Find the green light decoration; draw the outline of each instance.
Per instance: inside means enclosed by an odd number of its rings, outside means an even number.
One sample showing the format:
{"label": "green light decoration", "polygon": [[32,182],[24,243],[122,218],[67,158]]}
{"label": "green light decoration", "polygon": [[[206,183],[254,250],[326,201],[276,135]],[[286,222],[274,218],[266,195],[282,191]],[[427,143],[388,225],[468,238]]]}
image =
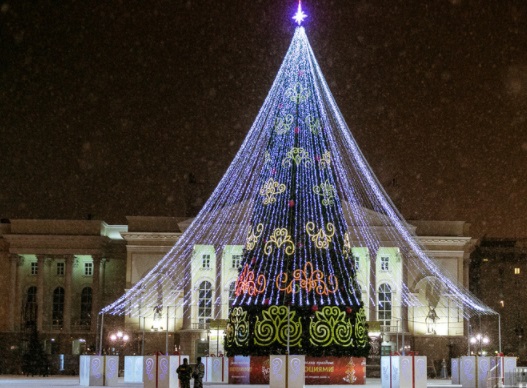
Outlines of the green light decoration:
{"label": "green light decoration", "polygon": [[366,317],[365,313],[364,308],[361,307],[356,315],[355,320],[355,345],[359,347],[365,347],[369,340],[366,328]]}
{"label": "green light decoration", "polygon": [[240,307],[236,307],[232,309],[230,320],[226,328],[226,345],[231,346],[238,346],[242,347],[248,345],[249,335],[249,323],[247,319],[247,312]]}
{"label": "green light decoration", "polygon": [[287,306],[272,306],[267,310],[263,310],[260,316],[256,317],[255,329],[254,333],[256,337],[254,341],[256,345],[267,347],[277,344],[283,346],[287,346],[289,340],[289,346],[296,347],[301,346],[302,334],[302,325],[298,316],[296,318],[296,312],[289,310]]}
{"label": "green light decoration", "polygon": [[345,311],[341,311],[339,307],[335,306],[324,306],[321,311],[316,311],[315,316],[310,325],[309,331],[310,335],[310,341],[313,345],[326,347],[333,344],[341,346],[349,346],[353,341],[353,326]]}

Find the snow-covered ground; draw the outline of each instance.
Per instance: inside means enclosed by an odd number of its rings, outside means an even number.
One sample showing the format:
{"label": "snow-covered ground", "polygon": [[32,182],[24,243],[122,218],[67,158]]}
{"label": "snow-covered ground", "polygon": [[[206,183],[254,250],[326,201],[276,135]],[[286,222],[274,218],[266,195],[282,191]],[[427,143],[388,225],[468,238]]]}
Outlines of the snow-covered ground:
{"label": "snow-covered ground", "polygon": [[[80,387],[78,376],[61,376],[39,377],[33,377],[6,375],[0,375],[0,387],[30,388],[55,387]],[[238,388],[266,388],[266,385],[237,385],[215,384],[209,384],[205,383],[204,385],[209,388],[225,388],[229,387]],[[428,380],[428,387],[447,387],[451,384],[450,380]],[[132,383],[124,383],[123,378],[119,378],[119,383],[114,387],[138,388],[142,388],[144,384]],[[381,384],[380,379],[368,378],[365,387],[370,388],[380,388]],[[307,386],[317,388],[349,388],[349,385],[335,386],[337,385],[327,386]]]}

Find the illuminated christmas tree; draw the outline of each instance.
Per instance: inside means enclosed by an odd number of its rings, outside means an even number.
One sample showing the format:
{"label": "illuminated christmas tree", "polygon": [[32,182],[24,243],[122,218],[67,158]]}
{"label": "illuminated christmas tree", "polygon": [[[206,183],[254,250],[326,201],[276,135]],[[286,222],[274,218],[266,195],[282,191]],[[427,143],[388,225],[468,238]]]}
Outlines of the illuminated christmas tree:
{"label": "illuminated christmas tree", "polygon": [[229,355],[281,354],[342,355],[366,356],[369,349],[364,310],[355,278],[354,264],[335,166],[332,162],[335,154],[330,121],[320,93],[314,59],[303,27],[298,27],[270,94],[274,96],[263,130],[268,134],[265,153],[265,165],[258,178],[258,196],[252,199],[254,203],[241,272],[236,285],[236,298],[230,314],[226,338],[226,348]]}
{"label": "illuminated christmas tree", "polygon": [[[102,310],[103,314],[127,315],[131,318],[154,318],[163,311],[183,323],[183,329],[191,329],[191,323],[228,318],[224,347],[230,355],[251,355],[281,353],[320,355],[366,356],[369,349],[366,320],[389,326],[401,323],[407,329],[410,315],[415,333],[436,333],[435,321],[448,322],[437,335],[447,335],[451,322],[456,322],[456,330],[463,331],[463,319],[480,314],[496,314],[458,282],[459,278],[444,273],[416,237],[415,228],[407,224],[378,181],[360,150],[340,112],[318,65],[303,27],[298,26],[286,55],[267,97],[237,154],[223,177],[199,213],[164,258],[122,296]],[[227,263],[236,261],[231,250],[244,248],[240,271]],[[196,257],[197,247],[208,247],[206,264],[199,264]],[[235,301],[229,306],[229,289],[235,288]],[[300,23],[305,16],[300,7],[295,19]],[[197,284],[207,284],[203,291]]]}

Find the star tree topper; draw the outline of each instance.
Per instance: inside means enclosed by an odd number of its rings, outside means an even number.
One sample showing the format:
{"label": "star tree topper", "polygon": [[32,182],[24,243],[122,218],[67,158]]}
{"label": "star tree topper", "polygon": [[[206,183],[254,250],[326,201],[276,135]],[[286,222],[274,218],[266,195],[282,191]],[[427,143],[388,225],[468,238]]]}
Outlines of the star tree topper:
{"label": "star tree topper", "polygon": [[301,5],[301,0],[299,0],[298,7],[296,14],[293,17],[293,18],[297,23],[298,25],[302,25],[301,24],[307,16],[302,10]]}

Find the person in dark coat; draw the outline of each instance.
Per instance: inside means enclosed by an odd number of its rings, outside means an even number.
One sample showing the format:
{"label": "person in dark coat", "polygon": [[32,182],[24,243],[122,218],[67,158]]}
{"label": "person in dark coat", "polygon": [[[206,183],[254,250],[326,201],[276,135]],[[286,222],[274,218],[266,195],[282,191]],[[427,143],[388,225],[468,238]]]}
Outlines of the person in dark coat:
{"label": "person in dark coat", "polygon": [[183,388],[190,388],[190,380],[192,376],[192,369],[190,365],[188,364],[188,360],[189,359],[185,358],[183,360],[183,364],[182,364],[178,367],[176,371],[178,375],[178,379],[180,380],[180,387]]}
{"label": "person in dark coat", "polygon": [[194,388],[203,388],[203,379],[205,372],[205,367],[201,360],[201,357],[197,357],[196,362],[196,366],[193,373],[194,383]]}

